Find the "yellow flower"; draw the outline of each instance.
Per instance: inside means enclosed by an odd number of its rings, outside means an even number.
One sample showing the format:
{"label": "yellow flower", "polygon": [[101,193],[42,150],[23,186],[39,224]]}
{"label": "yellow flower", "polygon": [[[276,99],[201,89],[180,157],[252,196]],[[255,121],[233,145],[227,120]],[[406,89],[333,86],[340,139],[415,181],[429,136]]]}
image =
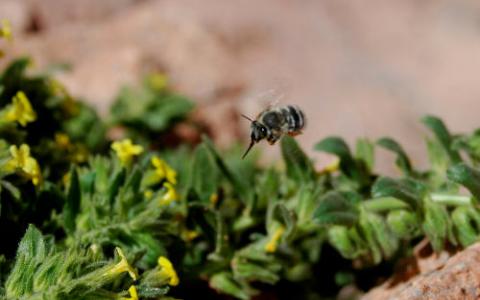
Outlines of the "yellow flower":
{"label": "yellow flower", "polygon": [[128,262],[122,250],[118,247],[115,248],[115,249],[121,260],[114,266],[105,272],[104,276],[114,276],[116,275],[124,272],[128,272],[130,276],[133,280],[136,280],[138,276],[135,270]]}
{"label": "yellow flower", "polygon": [[337,158],[335,158],[335,161],[334,161],[328,165],[322,170],[321,169],[320,174],[334,173],[334,172],[338,171],[338,170],[340,166],[340,160]]}
{"label": "yellow flower", "polygon": [[158,179],[158,180],[162,180],[165,179],[172,184],[175,185],[177,181],[176,180],[177,173],[163,160],[155,156],[150,160],[155,168],[155,172]]}
{"label": "yellow flower", "polygon": [[133,157],[138,155],[142,153],[143,152],[143,148],[142,146],[133,144],[131,140],[129,139],[125,139],[123,140],[114,142],[111,147],[116,153],[120,161],[123,165],[129,165]]}
{"label": "yellow flower", "polygon": [[89,152],[85,145],[81,144],[76,144],[72,156],[73,161],[80,163],[87,161],[89,156]]}
{"label": "yellow flower", "polygon": [[188,241],[188,242],[193,240],[199,236],[199,233],[197,231],[193,230],[184,229],[181,234],[183,239],[183,240]]}
{"label": "yellow flower", "polygon": [[144,191],[144,197],[148,200],[152,198],[154,193],[151,189],[147,189],[149,190]]}
{"label": "yellow flower", "polygon": [[278,242],[285,230],[286,229],[282,226],[281,226],[277,229],[276,229],[273,235],[270,240],[265,246],[265,251],[269,253],[273,253],[276,251],[278,244]]}
{"label": "yellow flower", "polygon": [[147,77],[147,82],[150,87],[155,90],[159,91],[163,90],[167,87],[168,83],[168,79],[166,75],[162,73],[153,73]]}
{"label": "yellow flower", "polygon": [[213,193],[210,197],[210,199],[209,200],[212,205],[215,206],[218,201],[218,195],[217,193]]}
{"label": "yellow flower", "polygon": [[178,200],[179,196],[176,191],[173,185],[169,182],[166,182],[165,181],[164,186],[167,190],[165,194],[160,198],[160,205],[168,205],[174,201]]}
{"label": "yellow flower", "polygon": [[138,294],[135,286],[133,285],[132,284],[128,290],[130,295],[130,297],[126,298],[122,298],[122,300],[139,300]]}
{"label": "yellow flower", "polygon": [[70,172],[66,172],[62,177],[62,182],[64,186],[68,186],[70,182],[71,176],[70,177]]}
{"label": "yellow flower", "polygon": [[19,91],[13,98],[12,103],[6,107],[6,112],[5,119],[10,122],[17,121],[21,126],[25,127],[27,124],[36,120],[37,116],[30,103],[27,97],[23,91]]}
{"label": "yellow flower", "polygon": [[70,139],[68,135],[64,133],[56,133],[55,136],[55,142],[58,147],[63,149],[67,149],[71,147],[72,145]]}
{"label": "yellow flower", "polygon": [[175,270],[172,264],[169,259],[163,256],[158,257],[158,264],[161,268],[160,273],[160,275],[165,277],[169,279],[168,285],[172,286],[177,286],[179,283],[179,279]]}
{"label": "yellow flower", "polygon": [[19,169],[23,171],[32,181],[33,185],[38,185],[41,179],[41,174],[39,165],[35,158],[30,156],[30,147],[26,144],[22,144],[19,149],[16,145],[10,146],[9,150],[11,155],[11,159],[6,162],[5,168],[7,172],[12,172]]}
{"label": "yellow flower", "polygon": [[1,20],[0,35],[0,37],[2,37],[10,41],[12,40],[12,33],[11,26],[9,21],[4,19],[5,20]]}

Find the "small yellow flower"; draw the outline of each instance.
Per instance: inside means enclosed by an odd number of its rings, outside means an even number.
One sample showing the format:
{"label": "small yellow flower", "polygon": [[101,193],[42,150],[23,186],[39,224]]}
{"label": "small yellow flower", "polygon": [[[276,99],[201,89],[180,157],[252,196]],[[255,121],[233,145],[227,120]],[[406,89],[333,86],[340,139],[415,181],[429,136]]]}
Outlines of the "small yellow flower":
{"label": "small yellow flower", "polygon": [[151,159],[152,164],[155,168],[155,173],[157,177],[158,180],[162,180],[165,179],[172,184],[175,185],[177,181],[176,180],[177,173],[163,160],[155,156]]}
{"label": "small yellow flower", "polygon": [[153,196],[154,192],[150,189],[149,189],[145,191],[144,192],[144,197],[148,200],[150,200]]}
{"label": "small yellow flower", "polygon": [[338,171],[338,170],[340,166],[340,160],[337,158],[335,158],[335,160],[324,168],[324,169],[320,171],[320,174],[334,173],[334,172]]}
{"label": "small yellow flower", "polygon": [[132,284],[128,290],[129,291],[130,297],[126,298],[124,298],[122,299],[129,300],[139,300],[138,294],[135,286],[133,285]]}
{"label": "small yellow flower", "polygon": [[277,229],[276,229],[273,235],[270,240],[265,246],[265,251],[269,253],[273,253],[276,251],[278,244],[278,242],[285,230],[284,226],[281,226]]}
{"label": "small yellow flower", "polygon": [[147,77],[147,82],[150,87],[155,90],[160,91],[164,90],[167,87],[168,83],[168,78],[165,74],[161,73],[153,73]]}
{"label": "small yellow flower", "polygon": [[12,34],[11,25],[9,21],[5,19],[3,20],[1,20],[0,33],[0,37],[2,37],[10,41],[12,40]]}
{"label": "small yellow flower", "polygon": [[217,193],[213,193],[210,197],[209,202],[210,200],[210,202],[214,207],[217,204],[218,200],[218,195]]}
{"label": "small yellow flower", "polygon": [[164,206],[165,205],[166,206],[175,201],[179,199],[179,196],[176,191],[173,185],[169,182],[165,182],[164,185],[164,186],[167,190],[165,194],[160,198],[160,205]]}
{"label": "small yellow flower", "polygon": [[165,277],[169,279],[168,285],[172,286],[177,286],[179,283],[179,279],[175,270],[172,264],[169,259],[163,256],[158,257],[158,264],[161,268],[160,273],[160,275]]}
{"label": "small yellow flower", "polygon": [[30,156],[30,147],[26,144],[22,144],[19,149],[16,145],[11,145],[9,149],[11,157],[7,162],[4,169],[8,172],[12,172],[16,170],[22,170],[32,181],[33,185],[38,185],[41,179],[41,173],[39,165],[35,158]]}
{"label": "small yellow flower", "polygon": [[126,166],[129,165],[133,157],[133,156],[137,156],[143,152],[143,148],[142,146],[133,144],[131,140],[129,139],[125,139],[123,140],[114,142],[111,147],[116,153],[121,163]]}
{"label": "small yellow flower", "polygon": [[58,147],[63,149],[67,149],[71,147],[72,145],[70,139],[68,135],[64,133],[56,133],[55,136],[55,142]]}
{"label": "small yellow flower", "polygon": [[121,273],[128,272],[130,276],[133,280],[137,280],[138,276],[135,270],[128,262],[122,250],[118,247],[115,248],[115,249],[121,260],[114,266],[105,272],[104,276],[114,276]]}
{"label": "small yellow flower", "polygon": [[6,107],[6,113],[5,117],[6,121],[13,122],[18,122],[21,126],[25,127],[27,124],[36,120],[37,116],[31,105],[29,100],[23,91],[19,91],[12,99],[12,103]]}
{"label": "small yellow flower", "polygon": [[72,160],[78,163],[81,163],[87,161],[89,156],[89,152],[85,145],[81,144],[76,144],[72,156]]}
{"label": "small yellow flower", "polygon": [[62,182],[64,186],[68,186],[70,182],[71,177],[70,172],[66,172],[62,177]]}
{"label": "small yellow flower", "polygon": [[199,236],[199,233],[197,231],[193,230],[184,229],[181,234],[182,234],[182,239],[188,242],[193,240]]}

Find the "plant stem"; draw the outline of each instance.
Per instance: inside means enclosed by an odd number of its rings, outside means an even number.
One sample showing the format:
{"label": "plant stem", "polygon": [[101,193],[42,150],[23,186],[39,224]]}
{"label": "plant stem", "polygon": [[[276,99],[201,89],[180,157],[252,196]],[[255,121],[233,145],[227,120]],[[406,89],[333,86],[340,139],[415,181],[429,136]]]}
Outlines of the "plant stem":
{"label": "plant stem", "polygon": [[464,205],[471,205],[472,203],[472,197],[470,196],[458,195],[451,194],[431,193],[430,196],[433,202],[449,205],[459,206]]}
{"label": "plant stem", "polygon": [[376,212],[386,211],[396,209],[405,209],[409,207],[409,205],[405,202],[396,198],[392,197],[380,197],[363,202],[362,205],[366,210]]}

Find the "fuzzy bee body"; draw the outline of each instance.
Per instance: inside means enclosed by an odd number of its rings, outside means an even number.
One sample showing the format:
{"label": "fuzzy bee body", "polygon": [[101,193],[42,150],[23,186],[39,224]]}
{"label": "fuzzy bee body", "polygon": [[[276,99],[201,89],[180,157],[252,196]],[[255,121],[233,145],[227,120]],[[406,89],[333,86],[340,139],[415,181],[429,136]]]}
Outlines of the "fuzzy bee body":
{"label": "fuzzy bee body", "polygon": [[293,136],[300,134],[302,129],[305,127],[305,116],[301,109],[296,106],[289,105],[266,109],[260,113],[254,121],[245,116],[243,116],[251,121],[251,143],[243,157],[245,157],[255,143],[265,139],[272,145],[277,141],[285,134]]}

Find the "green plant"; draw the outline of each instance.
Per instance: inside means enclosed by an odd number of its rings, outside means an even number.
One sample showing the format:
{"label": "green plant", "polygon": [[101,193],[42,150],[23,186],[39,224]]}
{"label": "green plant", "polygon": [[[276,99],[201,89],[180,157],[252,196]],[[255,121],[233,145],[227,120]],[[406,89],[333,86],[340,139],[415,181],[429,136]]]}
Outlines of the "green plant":
{"label": "green plant", "polygon": [[[158,136],[168,135],[180,121],[186,120],[193,107],[191,102],[167,88],[165,78],[158,74],[149,77],[139,89],[123,89],[105,122],[100,120],[92,109],[72,98],[64,87],[47,75],[27,75],[28,58],[11,63],[0,76],[0,228],[3,239],[0,251],[0,295],[6,299],[155,299],[190,298],[200,290],[207,297],[222,297],[211,290],[243,300],[268,292],[279,298],[332,297],[343,285],[356,284],[362,287],[362,272],[370,270],[374,280],[387,275],[378,273],[381,267],[391,272],[398,259],[411,254],[411,249],[420,240],[427,237],[434,251],[440,252],[448,245],[460,249],[478,241],[480,236],[479,130],[469,134],[452,134],[441,120],[431,115],[421,120],[433,134],[426,140],[431,168],[419,171],[412,163],[405,150],[393,138],[383,137],[374,143],[360,138],[353,149],[340,137],[327,137],[315,145],[314,149],[335,155],[338,161],[322,170],[316,170],[313,163],[292,137],[281,139],[282,165],[262,167],[254,155],[242,160],[242,149],[238,147],[220,151],[206,135],[196,148],[187,143],[177,147],[158,142]],[[396,156],[399,175],[394,178],[375,173],[375,150],[380,146]],[[115,141],[107,139],[107,132],[122,128],[125,138]]]}

